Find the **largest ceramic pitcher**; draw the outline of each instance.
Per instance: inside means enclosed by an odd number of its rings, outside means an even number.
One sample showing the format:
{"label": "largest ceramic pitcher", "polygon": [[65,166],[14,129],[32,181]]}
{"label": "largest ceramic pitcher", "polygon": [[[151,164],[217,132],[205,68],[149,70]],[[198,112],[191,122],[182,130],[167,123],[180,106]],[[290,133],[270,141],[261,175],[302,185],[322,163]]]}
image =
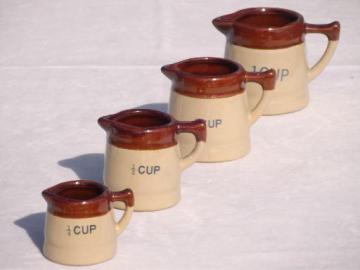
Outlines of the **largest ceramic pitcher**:
{"label": "largest ceramic pitcher", "polygon": [[[217,29],[226,35],[227,39],[227,43],[225,53],[225,57],[241,63],[246,70],[257,71],[263,71],[273,67],[277,72],[277,81],[275,90],[272,93],[272,97],[269,103],[264,110],[264,114],[269,115],[286,113],[296,111],[304,108],[309,102],[308,83],[316,77],[323,70],[330,60],[334,53],[338,43],[340,27],[339,22],[333,22],[329,24],[313,24],[305,23],[302,15],[294,11],[277,8],[249,8],[230,14],[219,17],[213,20],[213,23]],[[307,62],[305,52],[304,38],[306,33],[318,33],[326,35],[328,39],[328,45],[326,50],[322,57],[313,67],[309,68]],[[261,94],[261,90],[255,84],[248,84],[248,90],[249,105],[252,109],[257,103]]]}

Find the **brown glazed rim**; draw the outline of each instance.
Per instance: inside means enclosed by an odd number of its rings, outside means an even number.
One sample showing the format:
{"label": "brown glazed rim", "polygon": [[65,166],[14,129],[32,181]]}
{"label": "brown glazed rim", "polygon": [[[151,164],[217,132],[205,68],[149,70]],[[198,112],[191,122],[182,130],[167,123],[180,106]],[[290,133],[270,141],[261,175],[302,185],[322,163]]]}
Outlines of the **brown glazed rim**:
{"label": "brown glazed rim", "polygon": [[[114,114],[101,117],[98,120],[99,125],[108,133],[108,139],[110,144],[121,148],[139,150],[152,150],[165,148],[173,146],[177,144],[175,137],[175,133],[186,132],[193,133],[197,141],[206,141],[206,125],[204,120],[199,119],[192,121],[177,121],[170,115],[160,111],[148,109],[130,109]],[[131,119],[140,124],[134,124],[124,123],[124,121]],[[155,121],[161,124],[152,124],[148,122]]]}
{"label": "brown glazed rim", "polygon": [[[271,69],[265,72],[246,72],[242,66],[234,61],[222,58],[212,57],[198,57],[196,58],[192,58],[168,65],[163,66],[161,69],[162,73],[168,77],[173,82],[172,86],[172,90],[180,94],[197,98],[221,98],[228,97],[243,93],[245,90],[245,82],[255,82],[261,84],[264,90],[270,90],[274,89],[275,79],[275,71]],[[192,72],[190,72],[186,69],[192,66]]]}
{"label": "brown glazed rim", "polygon": [[[239,64],[231,60],[214,57],[197,57],[188,59],[175,63],[163,66],[161,69],[162,73],[174,82],[178,82],[173,85],[174,91],[187,96],[205,98],[214,98],[231,96],[242,93],[245,89],[241,83],[243,80],[245,72],[244,68]],[[213,71],[211,75],[211,69],[216,70],[222,69],[221,68],[230,70],[227,72],[219,72]],[[187,67],[195,66],[194,71],[187,71]],[[203,68],[207,65],[207,69]]]}
{"label": "brown glazed rim", "polygon": [[[175,122],[174,118],[170,115],[166,113],[160,111],[148,109],[128,109],[130,110],[125,110],[118,113],[103,117],[109,120],[114,120],[113,125],[119,128],[130,131],[135,134],[141,135],[159,131],[159,129],[164,129],[171,127]],[[144,126],[126,123],[124,120],[128,119],[135,116],[152,117],[164,122],[164,124],[148,125]]]}
{"label": "brown glazed rim", "polygon": [[[191,77],[195,80],[205,80],[210,82],[213,81],[215,76],[216,81],[228,79],[232,77],[236,77],[244,72],[244,68],[239,64],[231,60],[223,58],[214,57],[210,57],[196,57],[187,59],[176,63],[175,68],[179,71],[177,72],[184,76]],[[220,73],[215,71],[211,71],[210,70],[211,74],[206,74],[200,72],[204,72],[198,69],[198,70],[194,72],[186,71],[185,67],[190,67],[196,65],[217,65],[218,68],[223,67],[229,69],[229,72],[222,72]]]}
{"label": "brown glazed rim", "polygon": [[[117,192],[110,192],[106,186],[91,180],[70,180],[72,181],[63,182],[47,189],[42,192],[42,195],[48,204],[47,211],[56,216],[67,218],[86,218],[104,215],[111,210],[111,202],[117,201],[121,201],[130,207],[134,205],[134,199],[133,192],[129,189]],[[70,192],[70,194],[64,195],[66,194],[60,195],[65,192]]]}
{"label": "brown glazed rim", "polygon": [[[234,13],[238,16],[236,16],[236,20],[233,22],[237,24],[243,26],[241,27],[248,28],[254,30],[261,29],[273,32],[280,32],[285,29],[289,30],[289,29],[297,24],[303,24],[304,20],[303,16],[297,12],[292,10],[280,8],[259,7],[257,8],[252,8],[244,9]],[[262,14],[281,15],[292,16],[293,19],[289,20],[289,22],[281,26],[275,26],[271,27],[265,26],[263,27],[254,25],[254,24],[244,22],[241,20],[244,17],[251,15],[260,15],[264,15]]]}
{"label": "brown glazed rim", "polygon": [[[329,24],[319,25],[305,23],[302,15],[294,11],[280,8],[261,7],[240,10],[236,12],[215,18],[213,21],[213,25],[220,31],[226,35],[228,40],[233,44],[251,48],[266,49],[271,49],[284,48],[299,44],[304,42],[304,35],[307,33],[321,33],[326,35],[329,40],[338,40],[339,36],[340,26],[339,22],[334,22]],[[273,15],[278,16],[277,21],[276,18],[273,19],[282,25],[276,26],[266,26],[256,25],[256,16],[259,16],[259,24],[263,23],[264,18],[260,18],[264,15]],[[243,21],[251,16],[255,16],[252,22],[245,22]],[[281,19],[288,20],[288,22],[282,21],[281,23]]]}

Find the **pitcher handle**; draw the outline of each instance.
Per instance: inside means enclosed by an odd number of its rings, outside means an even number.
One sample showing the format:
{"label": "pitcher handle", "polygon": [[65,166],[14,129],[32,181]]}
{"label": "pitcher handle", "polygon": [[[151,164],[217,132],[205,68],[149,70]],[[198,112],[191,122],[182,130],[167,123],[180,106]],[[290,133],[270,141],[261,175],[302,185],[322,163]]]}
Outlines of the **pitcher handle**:
{"label": "pitcher handle", "polygon": [[246,72],[245,75],[245,82],[252,82],[257,83],[261,85],[263,90],[262,95],[260,99],[254,108],[250,113],[249,115],[250,119],[250,124],[254,124],[257,120],[262,114],[269,100],[270,96],[269,90],[273,90],[275,88],[276,74],[275,69],[271,69],[264,72]]}
{"label": "pitcher handle", "polygon": [[119,201],[124,202],[125,206],[124,213],[120,220],[116,222],[115,227],[115,229],[118,236],[127,226],[129,222],[133,212],[134,206],[134,197],[133,193],[131,189],[126,189],[121,191],[115,192],[110,192],[110,201],[113,202]]}
{"label": "pitcher handle", "polygon": [[318,62],[309,69],[308,73],[308,77],[309,81],[310,81],[317,77],[324,69],[330,61],[333,56],[338,44],[339,37],[340,33],[340,24],[337,20],[333,22],[328,24],[313,24],[305,23],[305,33],[318,33],[323,34],[327,36],[328,40],[327,48]]}
{"label": "pitcher handle", "polygon": [[185,169],[194,163],[200,154],[204,147],[206,139],[206,124],[205,120],[201,119],[196,119],[198,120],[190,121],[177,121],[176,129],[176,133],[190,133],[194,135],[196,139],[196,144],[193,150],[186,156],[180,159],[180,169],[183,170]]}

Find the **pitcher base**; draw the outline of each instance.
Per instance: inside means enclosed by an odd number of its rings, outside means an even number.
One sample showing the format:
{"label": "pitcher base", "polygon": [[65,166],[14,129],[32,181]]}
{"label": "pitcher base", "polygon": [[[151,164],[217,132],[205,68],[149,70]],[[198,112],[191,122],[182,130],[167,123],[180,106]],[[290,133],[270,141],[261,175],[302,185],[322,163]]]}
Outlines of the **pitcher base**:
{"label": "pitcher base", "polygon": [[91,265],[103,262],[108,260],[112,258],[115,254],[116,246],[112,245],[101,246],[87,247],[76,248],[70,247],[69,248],[63,247],[59,247],[45,242],[43,248],[43,253],[45,257],[54,262],[65,265],[78,265],[76,266],[85,265]]}

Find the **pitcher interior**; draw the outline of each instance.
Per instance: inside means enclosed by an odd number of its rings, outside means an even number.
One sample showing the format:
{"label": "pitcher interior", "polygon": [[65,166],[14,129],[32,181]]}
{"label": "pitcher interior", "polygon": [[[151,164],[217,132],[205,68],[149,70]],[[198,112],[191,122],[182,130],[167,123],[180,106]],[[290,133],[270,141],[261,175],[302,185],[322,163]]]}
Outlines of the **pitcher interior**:
{"label": "pitcher interior", "polygon": [[77,185],[79,186],[65,187],[55,193],[57,195],[66,199],[80,201],[86,201],[92,199],[93,199],[99,196],[104,192],[104,188],[100,187],[101,186],[89,185]]}
{"label": "pitcher interior", "polygon": [[274,10],[262,9],[249,14],[245,14],[237,19],[236,22],[252,27],[265,28],[279,28],[288,25],[297,21],[298,20],[298,16],[289,12],[282,10]]}
{"label": "pitcher interior", "polygon": [[219,59],[201,59],[197,60],[185,61],[179,65],[179,69],[183,72],[199,76],[218,76],[231,74],[239,70],[239,66],[234,63],[230,61]]}
{"label": "pitcher interior", "polygon": [[145,112],[139,112],[141,113],[136,113],[123,117],[117,120],[120,122],[129,125],[139,127],[145,127],[147,128],[152,127],[156,127],[166,125],[170,123],[171,122],[171,118],[162,114],[153,113]]}

